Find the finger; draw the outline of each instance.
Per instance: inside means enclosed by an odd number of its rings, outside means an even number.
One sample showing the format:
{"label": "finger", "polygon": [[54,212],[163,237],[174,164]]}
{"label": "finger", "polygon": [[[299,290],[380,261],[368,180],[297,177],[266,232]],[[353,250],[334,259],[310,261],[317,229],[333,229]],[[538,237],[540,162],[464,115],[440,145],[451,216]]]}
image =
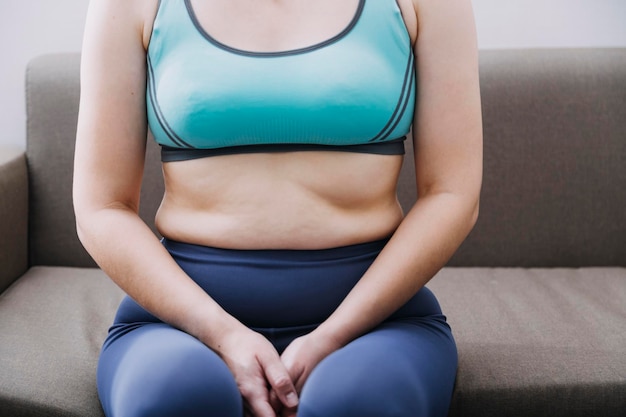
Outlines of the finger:
{"label": "finger", "polygon": [[285,366],[288,370],[289,374],[291,377],[292,383],[294,386],[298,395],[300,394],[305,381],[307,376],[303,367],[299,366],[300,367],[294,367],[289,364],[285,364]]}
{"label": "finger", "polygon": [[303,375],[301,375],[294,381],[294,385],[297,393],[299,394],[303,391],[302,390],[305,380],[303,377]]}
{"label": "finger", "polygon": [[294,385],[286,369],[279,358],[258,358],[261,364],[268,382],[273,390],[275,391],[282,404],[289,408],[297,407],[298,401],[298,396]]}
{"label": "finger", "polygon": [[286,367],[289,369],[289,373],[291,376],[292,383],[296,389],[296,393],[300,394],[305,381],[305,372],[303,368],[301,367],[296,368],[292,368]]}
{"label": "finger", "polygon": [[248,402],[249,415],[256,417],[276,417],[277,414],[269,403],[267,399],[255,397],[256,398],[249,398],[247,402]]}
{"label": "finger", "polygon": [[281,361],[283,365],[287,370],[290,376],[296,390],[296,393],[300,394],[304,381],[304,377],[305,370],[304,366],[300,363],[298,363],[294,357],[293,351],[286,351],[281,356]]}
{"label": "finger", "polygon": [[281,415],[280,414],[283,408],[283,405],[275,391],[272,388],[269,394],[269,400],[270,404],[274,410],[277,415]]}
{"label": "finger", "polygon": [[240,386],[240,391],[245,401],[245,408],[247,413],[255,417],[276,417],[277,415],[269,402],[269,394],[266,387],[246,385],[244,386]]}

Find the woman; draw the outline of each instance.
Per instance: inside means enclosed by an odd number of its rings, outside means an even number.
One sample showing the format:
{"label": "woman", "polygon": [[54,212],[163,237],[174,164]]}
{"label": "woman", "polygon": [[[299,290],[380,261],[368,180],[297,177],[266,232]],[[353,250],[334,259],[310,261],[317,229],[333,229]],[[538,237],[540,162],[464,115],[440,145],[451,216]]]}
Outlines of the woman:
{"label": "woman", "polygon": [[[470,0],[320,0],[312,1],[190,0],[93,0],[88,14],[81,70],[81,99],[76,148],[74,195],[78,233],[85,247],[108,275],[129,295],[122,303],[101,354],[98,372],[99,395],[107,416],[352,416],[443,416],[447,413],[456,371],[456,352],[453,337],[435,298],[424,285],[445,264],[476,222],[481,176],[481,124],[474,26]],[[148,126],[161,146],[166,191],[155,222],[164,239],[159,241],[137,215]],[[394,195],[403,153],[403,140],[412,126],[419,200],[405,216]]]}

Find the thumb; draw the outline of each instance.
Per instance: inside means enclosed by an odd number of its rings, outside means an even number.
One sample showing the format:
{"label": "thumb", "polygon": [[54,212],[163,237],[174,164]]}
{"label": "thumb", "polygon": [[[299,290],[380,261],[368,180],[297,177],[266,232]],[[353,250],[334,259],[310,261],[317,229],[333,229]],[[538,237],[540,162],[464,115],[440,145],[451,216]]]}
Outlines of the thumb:
{"label": "thumb", "polygon": [[259,361],[264,371],[266,379],[284,406],[291,408],[298,406],[298,398],[295,387],[291,379],[287,370],[278,357],[274,358],[261,358],[260,356]]}

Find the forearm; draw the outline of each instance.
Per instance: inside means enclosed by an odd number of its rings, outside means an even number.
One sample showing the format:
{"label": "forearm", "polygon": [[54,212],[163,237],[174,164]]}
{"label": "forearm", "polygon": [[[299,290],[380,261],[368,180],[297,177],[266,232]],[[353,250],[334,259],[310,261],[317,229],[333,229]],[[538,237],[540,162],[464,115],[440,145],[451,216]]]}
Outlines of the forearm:
{"label": "forearm", "polygon": [[337,309],[315,332],[322,337],[333,339],[341,347],[377,325],[405,303],[431,279],[445,264],[465,238],[475,223],[478,209],[476,200],[448,193],[441,193],[421,198],[407,215],[379,256]]}
{"label": "forearm", "polygon": [[112,207],[88,211],[77,216],[79,237],[88,251],[100,266],[121,288],[144,308],[162,320],[196,337],[211,347],[218,347],[221,336],[226,331],[238,328],[241,324],[218,305],[192,280],[179,267],[156,237],[131,208]]}

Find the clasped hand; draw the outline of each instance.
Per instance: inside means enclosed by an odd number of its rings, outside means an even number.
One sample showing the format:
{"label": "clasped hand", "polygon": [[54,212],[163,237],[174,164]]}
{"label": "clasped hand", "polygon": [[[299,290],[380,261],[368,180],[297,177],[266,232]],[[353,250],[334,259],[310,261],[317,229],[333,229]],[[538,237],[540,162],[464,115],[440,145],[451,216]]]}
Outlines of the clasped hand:
{"label": "clasped hand", "polygon": [[247,329],[229,335],[216,350],[229,367],[234,376],[244,401],[246,417],[295,417],[298,405],[298,395],[311,372],[320,361],[338,348],[329,340],[323,340],[312,333],[295,339],[280,356],[271,343],[263,336],[251,330]]}

